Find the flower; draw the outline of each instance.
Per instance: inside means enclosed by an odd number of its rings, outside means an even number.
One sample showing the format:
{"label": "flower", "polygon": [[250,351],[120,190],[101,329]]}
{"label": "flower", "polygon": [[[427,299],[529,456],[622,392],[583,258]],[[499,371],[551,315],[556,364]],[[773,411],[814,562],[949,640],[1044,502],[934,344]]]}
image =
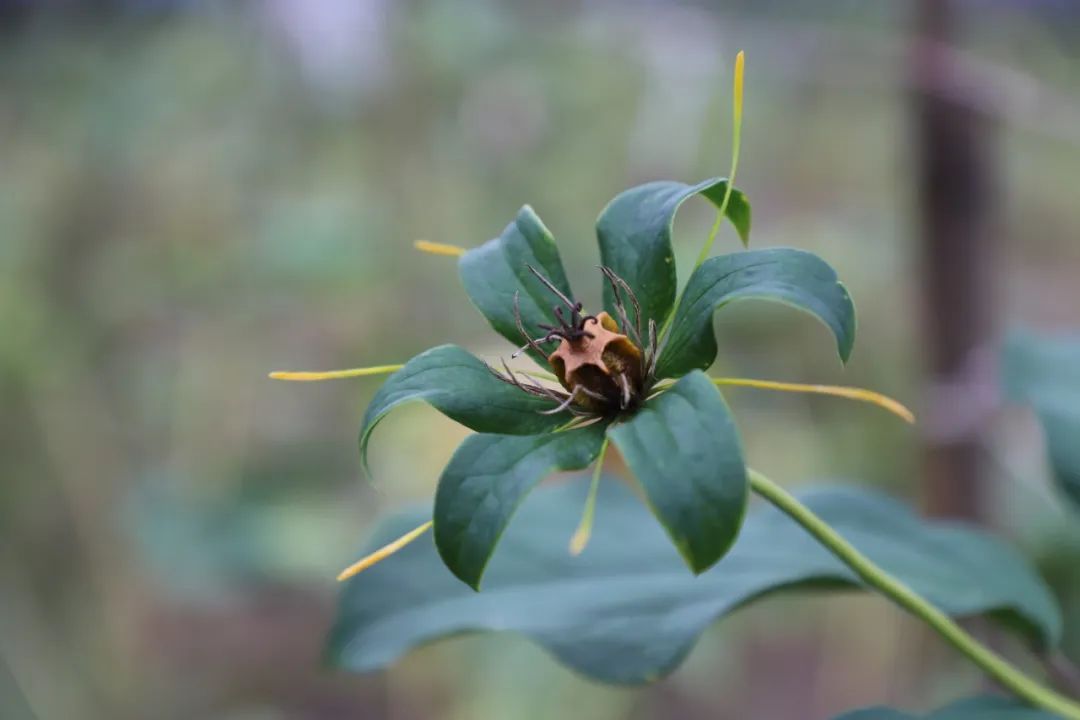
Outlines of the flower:
{"label": "flower", "polygon": [[[497,238],[471,250],[422,240],[415,245],[424,252],[457,257],[465,292],[494,329],[545,370],[514,370],[503,360],[499,370],[453,344],[435,347],[402,364],[324,373],[272,373],[278,379],[313,380],[392,373],[368,406],[359,440],[364,460],[372,430],[395,406],[420,399],[476,432],[461,444],[439,478],[432,519],[347,569],[338,579],[345,579],[400,550],[432,528],[441,559],[462,580],[478,590],[485,566],[514,512],[532,488],[551,472],[593,469],[593,481],[580,524],[569,545],[575,555],[586,549],[595,511],[597,488],[605,453],[614,444],[639,483],[648,505],[692,570],[700,574],[723,556],[739,532],[748,496],[747,472],[735,423],[718,387],[735,386],[835,395],[877,404],[911,422],[914,416],[897,401],[865,389],[706,376],[718,352],[712,324],[714,312],[737,300],[751,298],[777,301],[810,312],[832,331],[842,361],[850,355],[856,329],[853,303],[831,267],[817,255],[786,247],[708,257],[722,220],[729,220],[746,246],[752,217],[747,199],[727,178],[715,178],[693,185],[669,181],[647,183],[620,193],[599,215],[597,231],[604,281],[604,307],[588,314],[569,286],[554,239],[531,207],[525,206]],[[671,236],[674,217],[683,202],[699,194],[717,207],[717,220],[684,287],[679,293]],[[736,109],[741,112],[741,53],[736,72]],[[741,117],[736,113],[736,148]]]}
{"label": "flower", "polygon": [[[633,335],[634,340],[621,332],[618,323],[606,312],[582,316],[583,304],[569,298],[533,267],[529,266],[530,270],[561,303],[554,305],[552,311],[559,325],[540,323],[539,328],[547,334],[533,339],[521,320],[520,293],[516,292],[514,298],[515,323],[525,343],[514,355],[530,350],[546,357],[555,377],[566,392],[560,393],[537,383],[522,383],[507,364],[503,363],[504,373],[495,372],[496,376],[529,394],[558,400],[559,405],[542,413],[553,414],[566,410],[579,417],[597,420],[636,410],[653,387],[655,380],[655,361],[658,355],[655,319],[648,319],[648,344],[643,343],[640,306],[631,288],[608,267],[600,267],[612,285],[615,311],[622,320],[624,331]],[[631,323],[621,295],[624,289],[635,309],[635,322]],[[555,341],[560,342],[554,352],[547,353],[540,346]]]}

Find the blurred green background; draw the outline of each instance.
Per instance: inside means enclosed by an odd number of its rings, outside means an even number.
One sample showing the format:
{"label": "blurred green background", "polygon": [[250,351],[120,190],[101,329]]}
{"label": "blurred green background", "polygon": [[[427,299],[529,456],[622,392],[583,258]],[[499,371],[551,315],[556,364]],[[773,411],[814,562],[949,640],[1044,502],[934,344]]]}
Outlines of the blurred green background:
{"label": "blurred green background", "polygon": [[[792,245],[818,252],[837,267],[860,311],[860,335],[851,364],[840,368],[828,333],[796,312],[747,304],[718,317],[721,372],[796,381],[866,385],[901,398],[924,416],[914,430],[877,409],[831,400],[730,390],[752,463],[790,485],[826,480],[870,483],[933,508],[935,454],[954,443],[957,423],[976,458],[979,493],[969,509],[1040,561],[1072,620],[1069,654],[1080,659],[1080,523],[1061,506],[1048,482],[1041,436],[1028,411],[999,405],[992,373],[938,378],[925,330],[952,302],[927,307],[922,279],[936,252],[922,238],[918,94],[945,89],[978,111],[995,189],[984,206],[989,237],[969,259],[983,269],[993,326],[973,349],[989,357],[1007,328],[1080,326],[1080,6],[1064,0],[955,2],[946,46],[959,73],[920,86],[917,3],[800,2],[505,2],[342,0],[40,2],[1,0],[0,13],[0,718],[311,718],[472,719],[823,718],[852,706],[886,701],[919,709],[983,686],[978,675],[883,601],[866,597],[774,598],[711,630],[681,670],[651,688],[611,690],[579,679],[518,638],[474,636],[420,650],[382,676],[351,677],[321,666],[320,645],[334,612],[336,572],[351,561],[379,514],[431,497],[438,472],[465,431],[425,406],[403,408],[379,427],[371,455],[376,484],[361,476],[355,441],[359,420],[378,379],[300,385],[269,381],[267,371],[395,363],[433,345],[454,341],[490,358],[507,352],[458,287],[453,259],[415,253],[416,238],[472,246],[495,236],[523,203],[531,203],[558,238],[569,273],[587,306],[600,298],[592,222],[608,199],[632,184],[662,177],[693,182],[726,171],[729,159],[731,63],[739,48],[747,52],[746,122],[739,182],[755,206],[754,245]],[[690,203],[677,222],[678,250],[686,268],[712,219],[705,203]],[[973,422],[939,417],[941,405],[977,409]],[[717,246],[732,251],[738,240],[726,228]]]}

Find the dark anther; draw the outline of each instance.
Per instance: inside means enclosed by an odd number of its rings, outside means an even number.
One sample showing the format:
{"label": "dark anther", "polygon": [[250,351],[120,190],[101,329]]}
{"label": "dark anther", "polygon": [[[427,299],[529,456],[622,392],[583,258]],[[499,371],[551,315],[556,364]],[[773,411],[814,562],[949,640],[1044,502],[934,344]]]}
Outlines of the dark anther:
{"label": "dark anther", "polygon": [[[564,339],[568,341],[573,341],[583,338],[593,339],[596,335],[583,329],[588,321],[597,322],[596,316],[592,315],[582,316],[583,304],[579,302],[573,302],[565,301],[566,308],[559,306],[553,307],[553,313],[558,321],[559,325],[538,324],[539,328],[547,333],[543,338],[533,342],[546,342],[557,339]],[[570,312],[569,320],[566,316],[564,311],[567,307]]]}
{"label": "dark anther", "polygon": [[[615,318],[606,313],[584,315],[583,304],[573,299],[531,265],[527,270],[559,301],[551,309],[552,324],[536,323],[543,335],[534,338],[524,326],[518,292],[513,297],[514,322],[525,343],[513,353],[514,358],[529,349],[536,356],[545,357],[555,373],[554,378],[567,392],[549,388],[524,372],[512,370],[504,364],[505,373],[495,372],[499,378],[525,392],[552,401],[554,406],[541,412],[552,415],[567,411],[578,417],[593,418],[635,411],[651,391],[658,354],[658,332],[655,320],[643,318],[639,301],[628,284],[608,267],[600,268],[610,286]],[[559,347],[550,353],[540,346],[562,340]],[[624,299],[629,302],[633,317],[628,312]],[[647,331],[648,344],[643,346],[642,340]]]}

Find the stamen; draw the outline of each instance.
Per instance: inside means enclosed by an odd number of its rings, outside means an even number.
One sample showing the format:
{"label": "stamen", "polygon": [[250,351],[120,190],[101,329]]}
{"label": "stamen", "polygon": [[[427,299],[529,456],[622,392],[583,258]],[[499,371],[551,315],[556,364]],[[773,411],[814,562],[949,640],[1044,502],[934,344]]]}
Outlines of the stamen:
{"label": "stamen", "polygon": [[377,366],[329,371],[277,371],[269,373],[268,377],[272,379],[290,381],[300,381],[304,382],[359,377],[393,373],[401,369],[403,364]]}
{"label": "stamen", "polygon": [[548,410],[540,411],[540,414],[549,415],[555,415],[569,408],[574,401],[578,392],[582,389],[580,385],[576,385],[565,400],[561,404],[554,408]]}
{"label": "stamen", "polygon": [[[509,380],[498,373],[495,374],[507,382],[511,382],[526,392],[535,396],[549,398],[559,405],[553,410],[536,411],[542,414],[555,414],[561,410],[567,410],[574,416],[586,416],[590,414],[583,409],[574,407],[572,403],[573,396],[544,386],[533,376],[523,371],[518,371],[518,374],[522,375],[533,382],[533,385],[524,385],[515,379]],[[591,395],[585,388],[577,388],[584,392]],[[504,365],[510,373],[508,368],[504,361]]]}
{"label": "stamen", "polygon": [[565,398],[565,394],[560,390],[555,390],[542,385],[538,379],[530,372],[519,370],[516,372],[534,383],[535,387],[547,394],[550,397],[560,403]]}
{"label": "stamen", "polygon": [[[504,360],[500,359],[505,371],[505,375],[489,365],[488,370],[497,378],[502,381],[513,385],[524,392],[530,395],[540,397],[545,397],[553,400],[557,403],[562,403],[565,398],[565,394],[557,392],[540,384],[536,379],[520,371],[516,374],[508,365]],[[529,379],[533,381],[531,385],[523,383],[517,379],[517,374],[525,375]]]}
{"label": "stamen", "polygon": [[[517,349],[510,355],[511,359],[516,359],[522,355],[525,351],[534,345],[541,343],[545,343],[550,342],[558,338],[549,333],[543,337],[537,338],[531,340],[532,345],[528,344],[522,346]],[[538,352],[545,354],[541,349],[537,348]]]}
{"label": "stamen", "polygon": [[647,383],[654,375],[659,355],[659,349],[657,339],[657,330],[655,320],[650,318],[648,324],[648,345],[646,349],[646,356],[647,360],[645,372],[645,378]]}
{"label": "stamen", "polygon": [[620,289],[609,273],[608,269],[603,266],[598,266],[611,286],[612,292],[612,298],[618,321],[619,321],[624,332],[629,332],[630,325],[629,318],[622,300]]}
{"label": "stamen", "polygon": [[562,432],[577,429],[581,429],[598,423],[603,420],[603,416],[599,415],[584,414],[574,418],[563,425],[555,429],[554,432]]}
{"label": "stamen", "polygon": [[625,409],[629,406],[631,397],[631,391],[628,379],[625,373],[619,373],[618,377],[619,377],[622,393],[620,408]]}
{"label": "stamen", "polygon": [[[632,327],[635,331],[636,339],[639,347],[642,343],[642,317],[641,308],[636,295],[627,283],[616,273],[611,268],[604,266],[599,266],[602,272],[611,284],[616,301],[624,320],[624,328],[628,329]],[[621,301],[619,289],[625,291],[634,308],[635,314],[635,324],[631,326]]]}
{"label": "stamen", "polygon": [[594,399],[601,400],[606,400],[605,396],[588,388],[584,386],[578,385],[576,389],[586,395]]}
{"label": "stamen", "polygon": [[531,349],[541,356],[545,354],[538,344],[540,342],[548,342],[549,336],[542,339],[533,339],[524,327],[520,312],[519,291],[515,291],[513,307],[516,326],[519,332],[526,339],[526,344],[514,352],[511,357],[516,358],[527,349]]}
{"label": "stamen", "polygon": [[605,456],[609,441],[606,436],[597,457],[582,517],[576,530],[569,543],[569,551],[571,555],[576,556],[580,555],[588,544],[591,534],[595,513],[597,494]]}
{"label": "stamen", "polygon": [[363,558],[347,568],[336,577],[338,581],[345,581],[396,553],[417,539],[432,527],[434,521],[428,521]]}
{"label": "stamen", "polygon": [[541,396],[545,396],[551,391],[536,383],[529,385],[525,385],[518,380],[514,372],[503,359],[499,358],[506,373],[506,378],[514,385],[520,389],[530,394]]}
{"label": "stamen", "polygon": [[427,240],[418,240],[414,242],[414,248],[420,251],[435,255],[452,256],[461,256],[468,250],[456,245],[426,241]]}
{"label": "stamen", "polygon": [[500,372],[490,365],[487,365],[488,369],[496,378],[513,385],[523,391],[528,393],[530,391],[520,383],[513,372],[506,363],[505,360],[500,359],[506,374]]}
{"label": "stamen", "polygon": [[575,303],[570,299],[552,283],[531,265],[526,265],[527,269],[537,278],[570,309],[574,308]]}
{"label": "stamen", "polygon": [[579,393],[601,401],[605,400],[604,396],[581,385],[575,385],[567,396],[540,385],[536,378],[523,371],[518,371],[518,373],[537,383],[536,388],[559,404],[550,410],[537,411],[541,414],[553,415],[565,410],[577,416],[592,417],[591,413],[582,408],[575,407],[573,403]]}
{"label": "stamen", "polygon": [[674,315],[674,311],[668,315],[668,318],[661,327],[658,332],[658,341],[653,355],[654,359],[653,361],[654,369],[663,353],[671,337],[671,333],[666,331]]}
{"label": "stamen", "polygon": [[779,391],[827,395],[855,400],[876,405],[896,415],[909,423],[914,424],[916,420],[913,412],[901,403],[880,393],[860,388],[852,387],[794,383],[740,378],[711,378],[712,382],[719,386],[738,386]]}

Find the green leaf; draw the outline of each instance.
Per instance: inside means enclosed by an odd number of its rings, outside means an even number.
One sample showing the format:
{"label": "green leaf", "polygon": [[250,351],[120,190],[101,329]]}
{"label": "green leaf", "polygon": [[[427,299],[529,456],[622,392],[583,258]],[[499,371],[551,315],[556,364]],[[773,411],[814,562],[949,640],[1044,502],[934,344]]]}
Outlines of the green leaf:
{"label": "green leaf", "polygon": [[719,256],[708,259],[690,277],[671,326],[657,369],[659,377],[679,377],[695,369],[707,369],[718,354],[712,326],[712,313],[731,302],[749,298],[777,301],[811,313],[831,329],[836,339],[840,357],[845,363],[851,352],[855,337],[856,323],[854,306],[846,289],[838,280],[835,271],[824,261],[812,253],[789,248],[777,248]]}
{"label": "green leaf", "polygon": [[[601,484],[592,539],[583,554],[575,558],[566,551],[587,494],[588,477],[536,489],[509,526],[486,572],[483,593],[473,593],[447,570],[432,543],[417,542],[346,583],[327,650],[332,662],[360,672],[388,666],[408,650],[433,640],[468,631],[502,631],[525,635],[580,673],[605,682],[638,683],[655,679],[676,668],[708,625],[767,593],[794,588],[860,587],[857,577],[787,517],[768,505],[750,511],[734,548],[712,569],[696,578],[686,567],[646,508],[619,480],[605,479]],[[839,488],[800,493],[801,500],[874,561],[952,616],[968,617],[983,612],[1020,629],[1040,645],[1053,646],[1061,636],[1061,618],[1048,589],[1020,555],[986,533],[954,523],[923,521],[897,502],[860,488]],[[430,506],[385,521],[368,545],[374,549],[430,518]]]}
{"label": "green leaf", "polygon": [[839,716],[833,720],[1057,720],[1058,716],[1044,711],[1031,708],[1009,698],[993,697],[987,696],[960,701],[925,715],[914,715],[883,707],[858,710]]}
{"label": "green leaf", "polygon": [[[535,336],[544,334],[538,327],[540,323],[557,324],[553,312],[554,307],[561,304],[558,298],[529,271],[529,265],[542,274],[567,297],[573,297],[558,251],[551,234],[530,206],[525,205],[519,212],[515,220],[507,226],[499,237],[466,252],[460,259],[459,271],[462,282],[469,297],[495,330],[514,345],[520,347],[526,343],[517,327],[514,314],[514,297],[518,295],[521,316],[525,330]],[[547,367],[546,357],[529,349],[530,356],[542,366]]]}
{"label": "green leaf", "polygon": [[690,568],[697,573],[703,572],[719,560],[735,541],[744,517],[749,492],[747,475],[739,438],[730,411],[716,387],[702,372],[694,372],[681,379],[667,391],[650,401],[631,419],[610,429],[611,438],[642,487],[649,505]]}
{"label": "green leaf", "polygon": [[1047,402],[1037,409],[1037,413],[1045,434],[1049,459],[1060,488],[1076,507],[1080,507],[1080,427],[1080,397],[1074,397],[1071,401],[1067,402],[1060,398],[1054,403]]}
{"label": "green leaf", "polygon": [[889,708],[880,707],[857,710],[837,717],[833,720],[918,720],[918,718],[909,714]]}
{"label": "green leaf", "polygon": [[477,590],[485,568],[502,534],[525,497],[545,477],[556,471],[584,469],[595,459],[603,442],[605,426],[597,423],[586,428],[533,436],[519,436],[484,434],[471,436],[463,442],[440,477],[434,505],[434,533],[436,545],[447,567],[465,583]]}
{"label": "green leaf", "polygon": [[1072,337],[1050,338],[1017,332],[1010,338],[1005,351],[1004,380],[1007,392],[1015,400],[1032,406],[1044,431],[1050,463],[1062,491],[1080,509],[1080,428],[1080,338]]}
{"label": "green leaf", "polygon": [[529,395],[515,387],[498,379],[484,362],[458,346],[444,345],[427,350],[408,361],[403,368],[391,375],[377,392],[366,410],[360,435],[361,454],[365,465],[369,440],[374,427],[394,408],[404,403],[422,400],[457,422],[477,432],[499,432],[504,434],[527,435],[547,431],[565,423],[573,417],[565,412],[549,416],[540,413],[556,406],[554,401]]}
{"label": "green leaf", "polygon": [[[675,262],[671,238],[674,217],[682,203],[694,195],[702,194],[719,209],[728,186],[725,178],[712,178],[693,186],[673,181],[652,182],[626,190],[615,197],[601,213],[597,222],[597,232],[602,262],[626,281],[636,294],[642,309],[643,319],[655,319],[659,328],[671,311],[675,301],[677,285]],[[750,206],[743,193],[733,188],[725,214],[735,227],[744,245],[748,244],[751,218]],[[615,317],[611,288],[604,285],[604,308]]]}

